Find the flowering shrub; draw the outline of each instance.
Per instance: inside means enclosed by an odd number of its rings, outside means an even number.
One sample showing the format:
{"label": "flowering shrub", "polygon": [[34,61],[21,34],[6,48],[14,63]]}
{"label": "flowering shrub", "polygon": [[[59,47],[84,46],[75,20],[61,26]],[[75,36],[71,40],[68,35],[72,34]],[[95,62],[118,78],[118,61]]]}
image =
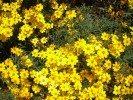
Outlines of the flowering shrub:
{"label": "flowering shrub", "polygon": [[[1,57],[0,70],[0,82],[4,85],[1,88],[1,94],[3,95],[8,91],[12,94],[15,99],[26,100],[30,99],[45,100],[77,100],[75,99],[86,100],[92,99],[101,100],[108,100],[113,98],[113,100],[122,99],[129,99],[133,98],[133,71],[132,64],[128,62],[126,56],[128,49],[132,48],[133,34],[133,26],[125,26],[129,28],[124,32],[128,32],[121,34],[114,29],[114,31],[106,32],[102,32],[96,35],[90,32],[86,29],[77,29],[80,27],[76,27],[83,21],[86,21],[83,12],[75,9],[72,9],[64,3],[59,4],[56,0],[42,1],[44,2],[38,4],[27,7],[22,6],[23,0],[15,0],[10,3],[4,3],[0,0],[0,36],[1,46],[0,48],[4,48],[4,44],[9,44],[9,53],[2,58]],[[129,1],[129,6],[132,10],[132,1]],[[49,8],[45,9],[44,5],[45,6],[49,6]],[[5,99],[5,97],[3,96],[0,98]],[[88,31],[89,33],[84,33]]]}

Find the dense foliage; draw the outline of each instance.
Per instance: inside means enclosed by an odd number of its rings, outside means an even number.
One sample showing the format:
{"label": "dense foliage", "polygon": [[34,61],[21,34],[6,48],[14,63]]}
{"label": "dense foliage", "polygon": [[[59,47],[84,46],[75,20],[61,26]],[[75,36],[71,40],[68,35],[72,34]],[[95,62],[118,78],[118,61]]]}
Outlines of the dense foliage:
{"label": "dense foliage", "polygon": [[133,96],[133,25],[132,21],[133,9],[133,0],[93,0],[93,4],[88,0],[83,0],[84,2],[81,3],[82,0],[13,0],[0,0],[0,100],[47,100],[93,100],[91,99],[100,100],[132,100]]}

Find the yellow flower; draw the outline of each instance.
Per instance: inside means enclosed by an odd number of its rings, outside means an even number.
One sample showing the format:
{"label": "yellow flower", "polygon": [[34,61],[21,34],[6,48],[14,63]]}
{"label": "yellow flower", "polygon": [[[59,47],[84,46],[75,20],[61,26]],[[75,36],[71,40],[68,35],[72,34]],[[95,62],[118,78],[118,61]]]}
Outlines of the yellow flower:
{"label": "yellow flower", "polygon": [[10,79],[11,78],[16,77],[18,77],[18,71],[13,70],[15,71],[8,70],[9,74]]}
{"label": "yellow flower", "polygon": [[123,95],[131,94],[130,89],[129,87],[124,86],[121,90]]}
{"label": "yellow flower", "polygon": [[37,72],[35,70],[31,70],[30,73],[30,77],[33,78],[36,76]]}
{"label": "yellow flower", "polygon": [[57,59],[57,66],[62,66],[67,65],[67,61],[68,61],[66,57],[64,56],[59,56],[61,57],[57,57],[56,61]]}
{"label": "yellow flower", "polygon": [[110,38],[109,34],[108,34],[105,32],[103,32],[101,38],[104,40],[109,40],[109,36]]}
{"label": "yellow flower", "polygon": [[74,89],[77,90],[81,90],[82,86],[81,82],[78,81],[74,83]]}
{"label": "yellow flower", "polygon": [[133,32],[133,27],[131,27],[130,28]]}
{"label": "yellow flower", "polygon": [[74,73],[70,75],[70,80],[75,83],[76,82],[81,81],[81,78],[79,74],[78,73]]}
{"label": "yellow flower", "polygon": [[109,13],[111,13],[113,9],[112,5],[111,4],[108,10]]}
{"label": "yellow flower", "polygon": [[2,0],[0,0],[0,7],[1,7],[3,3]]}
{"label": "yellow flower", "polygon": [[33,85],[32,87],[32,91],[33,90],[35,94],[39,92],[40,92],[41,88],[37,85]]}
{"label": "yellow flower", "polygon": [[131,42],[130,38],[126,37],[128,38],[124,38],[123,42],[125,46],[129,46],[131,43]]}
{"label": "yellow flower", "polygon": [[42,38],[41,39],[41,43],[44,44],[49,40],[45,37],[44,37]]}
{"label": "yellow flower", "polygon": [[11,47],[11,51],[12,53],[18,55],[16,56],[21,56],[23,52],[23,50],[17,47],[13,47],[12,49]]}
{"label": "yellow flower", "polygon": [[114,34],[111,34],[112,36],[111,40],[112,38],[112,42],[113,44],[117,44],[118,40],[118,36]]}
{"label": "yellow flower", "polygon": [[2,35],[4,34],[0,35],[0,39],[2,42],[6,42],[8,38],[4,35]]}
{"label": "yellow flower", "polygon": [[12,94],[17,95],[18,95],[18,94],[20,90],[19,88],[15,87],[14,87],[10,89]]}
{"label": "yellow flower", "polygon": [[132,88],[131,86],[130,91],[133,95],[133,87]]}
{"label": "yellow flower", "polygon": [[125,48],[123,44],[122,45],[121,41],[119,41],[118,44],[114,44],[114,46],[118,53],[118,50],[120,52],[124,52]]}
{"label": "yellow flower", "polygon": [[67,5],[63,3],[61,5],[60,3],[59,9],[62,9],[66,10],[67,9]]}
{"label": "yellow flower", "polygon": [[51,64],[55,64],[56,62],[57,57],[56,54],[49,54],[47,57],[46,66],[49,67],[50,67]]}
{"label": "yellow flower", "polygon": [[10,11],[12,12],[16,12],[17,10],[18,8],[19,10],[20,6],[17,2],[11,2],[10,5]]}
{"label": "yellow flower", "polygon": [[122,26],[125,27],[127,26],[127,23],[126,22],[122,22]]}
{"label": "yellow flower", "polygon": [[31,67],[33,64],[31,60],[30,59],[26,59],[25,64],[25,66]]}
{"label": "yellow flower", "polygon": [[29,98],[30,96],[29,88],[25,87],[22,87],[20,91],[19,90],[19,94],[20,98]]}
{"label": "yellow flower", "polygon": [[132,0],[128,0],[129,5],[130,9],[133,9],[133,1]]}
{"label": "yellow flower", "polygon": [[7,78],[9,78],[9,71],[8,70],[4,70],[2,73],[2,77],[6,79]]}
{"label": "yellow flower", "polygon": [[84,53],[87,55],[93,54],[94,52],[94,45],[90,44],[86,44],[84,48],[83,49]]}
{"label": "yellow flower", "polygon": [[68,19],[72,19],[77,16],[76,15],[76,14],[75,10],[70,10],[66,12],[66,16]]}
{"label": "yellow flower", "polygon": [[27,79],[29,76],[28,70],[23,69],[21,70],[20,71],[20,75],[21,79]]}
{"label": "yellow flower", "polygon": [[96,66],[98,64],[96,60],[95,56],[90,56],[87,60],[86,58],[87,64],[87,66],[92,67]]}
{"label": "yellow flower", "polygon": [[131,75],[130,75],[125,78],[125,82],[126,86],[130,86],[131,83],[133,83],[133,76]]}
{"label": "yellow flower", "polygon": [[111,74],[106,73],[102,74],[103,75],[99,78],[103,81],[101,82],[107,82],[108,84],[111,79],[110,75]]}
{"label": "yellow flower", "polygon": [[[56,9],[58,9],[58,3],[54,0],[54,2],[52,2],[51,7],[51,8]],[[51,0],[51,1],[52,1],[53,0]]]}
{"label": "yellow flower", "polygon": [[18,40],[25,41],[26,36],[24,34],[20,33],[18,36]]}
{"label": "yellow flower", "polygon": [[115,72],[119,71],[119,70],[121,67],[121,65],[117,62],[116,61],[114,65],[113,63],[113,71]]}
{"label": "yellow flower", "polygon": [[[41,50],[43,51],[41,51],[38,53],[38,57],[42,59],[46,58],[47,55],[45,51]],[[37,51],[36,50],[36,52],[37,52]]]}
{"label": "yellow flower", "polygon": [[97,96],[98,90],[98,89],[93,86],[89,87],[88,86],[87,91],[88,93],[90,98],[94,98],[95,96],[96,94]]}
{"label": "yellow flower", "polygon": [[54,16],[57,18],[61,18],[63,13],[64,12],[60,9],[58,9],[54,12]]}
{"label": "yellow flower", "polygon": [[81,45],[79,41],[76,41],[74,45],[74,46],[76,49],[80,49],[81,47]]}
{"label": "yellow flower", "polygon": [[110,69],[112,64],[110,60],[108,59],[109,60],[105,60],[104,66],[107,70]]}
{"label": "yellow flower", "polygon": [[88,92],[84,91],[83,92],[79,92],[78,98],[80,99],[78,100],[89,100],[90,99],[90,95],[87,94],[91,92],[86,93]]}
{"label": "yellow flower", "polygon": [[108,49],[109,47],[109,51],[115,58],[119,57],[121,52],[124,52],[125,47],[120,43],[122,42],[117,41],[117,44],[109,44]]}
{"label": "yellow flower", "polygon": [[38,49],[35,49],[31,52],[33,57],[38,57],[39,51]]}
{"label": "yellow flower", "polygon": [[34,78],[34,82],[37,84],[39,84],[40,80],[38,77],[36,78]]}
{"label": "yellow flower", "polygon": [[121,86],[116,86],[115,84],[113,94],[118,95],[121,93]]}
{"label": "yellow flower", "polygon": [[100,50],[98,49],[102,48],[102,44],[98,41],[93,42],[96,44],[94,44],[95,50]]}
{"label": "yellow flower", "polygon": [[111,16],[115,16],[115,12],[113,10],[111,13]]}
{"label": "yellow flower", "polygon": [[11,81],[15,84],[20,84],[20,80],[18,76],[14,76],[16,77],[11,77]]}
{"label": "yellow flower", "polygon": [[47,68],[42,68],[41,73],[44,75],[42,76],[47,76],[49,73]]}
{"label": "yellow flower", "polygon": [[6,66],[5,65],[4,63],[0,63],[0,72],[3,72],[4,71]]}
{"label": "yellow flower", "polygon": [[19,34],[23,34],[27,39],[30,35],[31,37],[32,32],[33,34],[33,29],[31,25],[27,24],[24,24],[22,27],[21,25],[20,32]]}
{"label": "yellow flower", "polygon": [[65,91],[69,91],[70,89],[70,83],[62,83],[60,86],[60,90]]}
{"label": "yellow flower", "polygon": [[15,65],[11,65],[13,66],[10,66],[6,69],[10,72],[11,71],[17,71],[17,67],[16,69],[17,66]]}
{"label": "yellow flower", "polygon": [[[60,90],[59,90],[52,86],[50,86],[49,88],[48,86],[49,93],[55,98],[57,98],[60,94]],[[52,97],[51,99],[53,100]]]}
{"label": "yellow flower", "polygon": [[3,11],[10,11],[10,7],[9,3],[3,3],[2,8]]}
{"label": "yellow flower", "polygon": [[[36,15],[35,15],[37,22],[43,22],[45,24],[44,16],[40,13]],[[41,25],[40,29],[42,27]]]}
{"label": "yellow flower", "polygon": [[33,38],[31,41],[31,43],[35,46],[37,46],[38,40],[39,42],[38,38]]}
{"label": "yellow flower", "polygon": [[5,28],[5,32],[2,34],[9,38],[10,37],[13,35],[12,29],[10,28]]}
{"label": "yellow flower", "polygon": [[97,52],[98,56],[102,59],[103,58],[107,58],[109,54],[108,50],[107,49],[103,47],[104,48],[100,48]]}
{"label": "yellow flower", "polygon": [[14,64],[13,65],[13,60],[10,58],[9,58],[4,61],[4,62],[6,66],[13,66]]}
{"label": "yellow flower", "polygon": [[71,65],[71,67],[75,67],[73,66],[76,65],[78,62],[78,57],[73,55],[69,56],[68,57],[68,65]]}
{"label": "yellow flower", "polygon": [[39,78],[39,83],[44,86],[48,84],[48,78],[46,76],[37,77]]}
{"label": "yellow flower", "polygon": [[[95,74],[99,76],[99,75],[103,75],[104,71],[102,67],[100,66],[97,67],[96,65],[94,68],[93,66],[93,70]],[[89,80],[94,80],[92,78],[95,78],[93,74],[90,78],[92,79]]]}
{"label": "yellow flower", "polygon": [[35,7],[35,8],[37,11],[41,11],[43,9],[43,5],[41,4],[37,4]]}

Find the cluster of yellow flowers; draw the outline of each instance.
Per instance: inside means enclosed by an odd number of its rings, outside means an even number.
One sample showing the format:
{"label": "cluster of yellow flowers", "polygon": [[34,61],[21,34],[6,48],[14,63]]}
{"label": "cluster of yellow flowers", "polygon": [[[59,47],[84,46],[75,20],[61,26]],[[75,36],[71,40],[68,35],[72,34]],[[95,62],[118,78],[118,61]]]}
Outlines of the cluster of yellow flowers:
{"label": "cluster of yellow flowers", "polygon": [[[48,92],[46,96],[46,100],[57,99],[63,100],[66,99],[73,99],[71,100],[80,99],[89,99],[93,98],[103,100],[110,100],[107,96],[106,92],[110,91],[114,93],[113,94],[118,96],[119,98],[125,95],[133,94],[133,88],[131,84],[133,83],[133,77],[131,74],[126,76],[118,72],[126,65],[122,65],[117,61],[113,62],[108,55],[111,55],[117,58],[122,54],[119,54],[125,50],[126,46],[130,45],[131,41],[130,38],[125,35],[123,37],[123,41],[120,42],[118,37],[114,34],[110,35],[107,33],[103,32],[101,37],[101,41],[100,41],[94,36],[87,37],[89,42],[91,37],[91,42],[89,43],[83,39],[80,39],[73,44],[75,45],[66,44],[66,46],[56,49],[54,45],[51,45],[45,50],[34,49],[31,53],[32,58],[43,60],[45,59],[46,61],[43,65],[42,63],[43,68],[39,71],[34,70],[33,67],[35,63],[30,59],[28,55],[23,55],[23,50],[17,47],[11,48],[11,52],[20,58],[19,65],[15,64],[11,57],[0,64],[1,72],[4,79],[8,84],[8,87],[15,96],[17,98],[23,98],[28,99],[36,94],[40,94],[43,100],[45,96],[41,92],[43,88],[47,88]],[[113,75],[117,81],[113,80],[115,81],[114,90],[113,87],[108,87],[112,80],[112,76],[109,71],[112,69],[114,73]],[[85,66],[78,64],[80,62],[79,55],[84,55],[86,62]],[[87,80],[89,83],[85,88],[83,82]],[[84,69],[86,65],[91,70]],[[112,40],[107,47],[105,45],[111,40]],[[107,41],[105,43],[101,42],[103,41]],[[109,48],[111,44],[112,48]],[[79,69],[84,68],[81,70]]]}
{"label": "cluster of yellow flowers", "polygon": [[[53,28],[53,23],[48,23],[45,21],[45,17],[41,11],[43,10],[43,5],[41,4],[37,4],[36,6],[32,6],[27,10],[28,9],[24,9],[23,14],[24,12],[24,18],[22,22],[26,25],[26,24],[30,23],[29,28],[30,29],[25,31],[28,33],[28,35],[31,35],[32,32],[33,34],[32,29],[32,28],[35,29],[37,28],[41,30],[40,31],[41,33],[45,32],[45,31],[50,29]],[[24,29],[26,28],[22,29],[21,28],[21,33],[23,29],[24,32],[25,30]],[[25,29],[28,29],[28,26],[26,26],[27,28]],[[22,33],[24,35],[25,37],[25,33]]]}
{"label": "cluster of yellow flowers", "polygon": [[[63,14],[65,10],[67,10],[67,8],[68,8],[66,4],[63,3],[59,5],[56,1],[57,0],[51,0],[51,7],[55,10],[53,14],[53,17],[55,17],[55,19],[58,19],[63,17]],[[76,17],[76,13],[75,10],[70,10],[66,11],[66,13],[65,14],[68,19],[74,19],[72,18]]]}
{"label": "cluster of yellow flowers", "polygon": [[[67,8],[66,4],[63,3],[59,5],[56,1],[57,0],[53,0],[49,1],[51,4],[52,9],[54,9],[55,10],[49,22],[46,22],[45,17],[42,12],[43,8],[43,5],[40,3],[34,6],[32,6],[28,9],[23,9],[22,11],[22,15],[21,15],[17,12],[19,11],[21,6],[22,0],[17,0],[19,1],[8,3],[2,3],[2,0],[0,4],[1,5],[0,8],[2,10],[0,18],[0,29],[1,31],[0,36],[0,40],[5,41],[10,37],[13,36],[14,26],[15,25],[20,22],[24,23],[23,24],[20,28],[20,33],[18,35],[18,40],[25,41],[25,39],[30,37],[34,32],[34,29],[38,29],[37,28],[41,31],[39,32],[42,33],[49,31],[54,25],[57,26],[55,22],[53,25],[53,22],[58,19],[58,20],[61,19],[62,21],[66,23],[69,20],[74,19],[72,18],[76,17],[76,13],[75,10],[70,10],[66,11],[67,9]],[[63,20],[62,20],[64,12],[66,15]],[[62,24],[62,22],[59,23]]]}
{"label": "cluster of yellow flowers", "polygon": [[[25,50],[17,46],[11,48],[12,57],[8,58],[4,61],[0,63],[0,74],[2,75],[2,79],[7,83],[7,87],[16,98],[25,100],[30,99],[35,96],[39,96],[43,100],[77,100],[75,99],[84,100],[89,100],[93,99],[100,100],[108,100],[110,99],[108,94],[111,92],[115,100],[122,99],[127,95],[133,95],[133,75],[131,74],[126,75],[121,73],[122,70],[132,70],[128,65],[122,64],[117,60],[121,55],[126,49],[133,41],[133,27],[130,27],[132,36],[131,38],[125,34],[123,35],[121,40],[115,33],[111,34],[104,32],[102,34],[99,38],[94,35],[90,35],[87,40],[79,38],[72,44],[65,44],[65,46],[61,46],[57,49],[55,44],[48,45],[50,46],[44,45],[49,41],[49,37],[42,36],[38,37],[36,36],[37,34],[33,31],[38,28],[40,33],[48,33],[48,31],[54,27],[61,27],[66,24],[70,33],[68,34],[72,36],[72,29],[73,25],[67,22],[72,19],[75,18],[77,14],[75,10],[67,10],[68,7],[64,4],[59,4],[54,0],[50,0],[51,7],[54,11],[50,18],[50,22],[46,22],[45,17],[42,12],[43,6],[42,4],[38,4],[27,9],[23,9],[22,16],[17,12],[21,5],[22,1],[19,0],[15,2],[10,3],[4,3],[0,0],[0,9],[2,10],[0,18],[0,30],[2,30],[0,33],[0,40],[5,41],[10,37],[13,36],[14,25],[21,21],[24,24],[19,28],[20,32],[18,35],[18,40],[23,41],[27,38],[30,38],[31,42],[34,47],[30,53],[25,52]],[[80,16],[82,21],[84,19]],[[57,24],[54,22],[58,22]]]}
{"label": "cluster of yellow flowers", "polygon": [[17,23],[22,21],[22,17],[19,15],[18,10],[20,9],[21,5],[21,0],[20,1],[18,0],[18,2],[11,2],[10,4],[8,3],[2,3],[2,0],[0,0],[0,10],[2,10],[2,12],[0,12],[0,31],[1,29],[0,36],[0,40],[4,41],[3,42],[5,41],[12,36],[13,36],[14,25],[18,24]]}
{"label": "cluster of yellow flowers", "polygon": [[128,0],[129,6],[132,10],[133,8],[133,1],[132,0]]}

